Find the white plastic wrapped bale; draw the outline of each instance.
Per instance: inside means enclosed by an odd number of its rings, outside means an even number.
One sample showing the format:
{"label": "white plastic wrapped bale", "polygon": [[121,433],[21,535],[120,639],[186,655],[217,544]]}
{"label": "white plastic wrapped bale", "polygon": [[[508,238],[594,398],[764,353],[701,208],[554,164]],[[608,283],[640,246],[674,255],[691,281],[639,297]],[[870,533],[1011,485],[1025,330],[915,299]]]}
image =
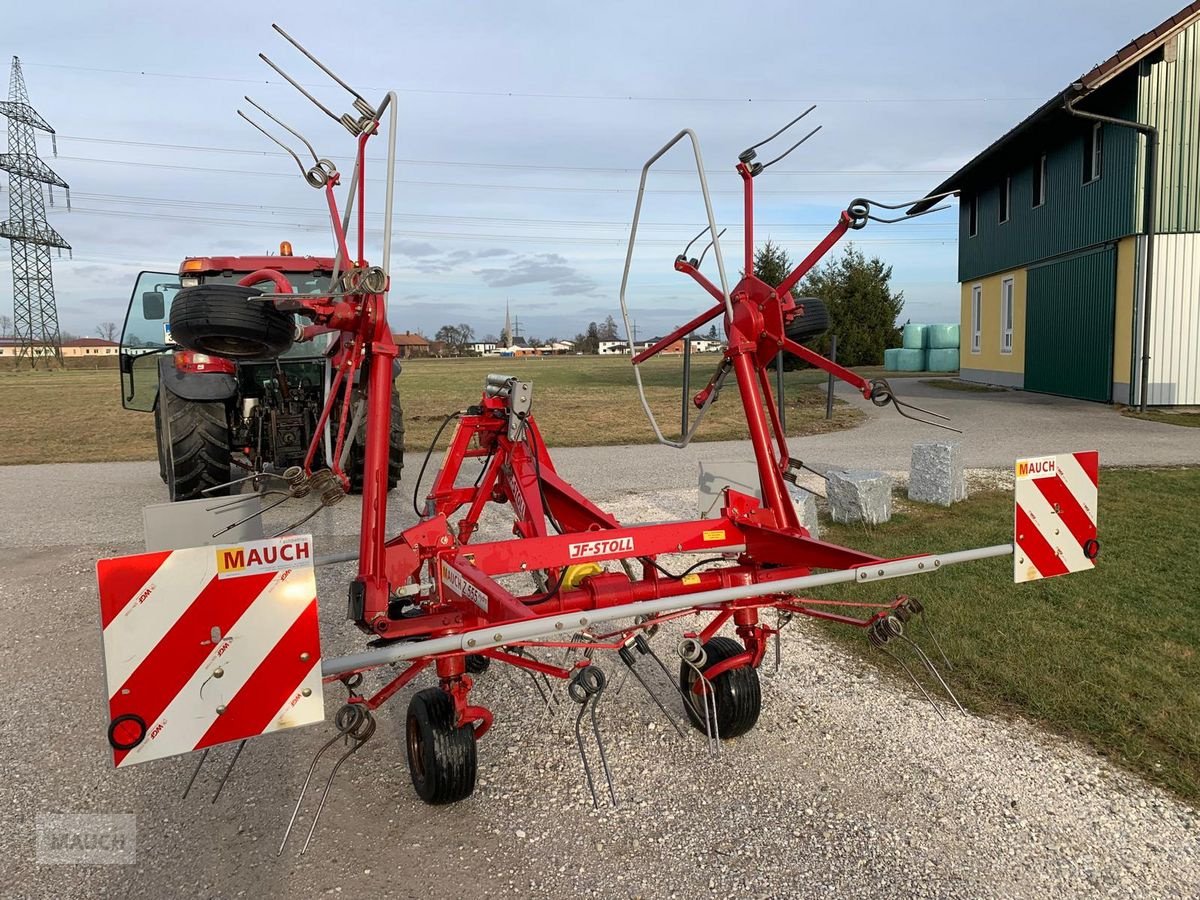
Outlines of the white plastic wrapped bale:
{"label": "white plastic wrapped bale", "polygon": [[840,523],[862,522],[872,525],[885,523],[891,519],[891,477],[885,473],[876,471],[852,470],[841,472],[831,470],[827,474],[827,496],[833,521]]}
{"label": "white plastic wrapped bale", "polygon": [[959,349],[960,343],[960,329],[958,323],[933,324],[928,327],[928,340],[927,345],[929,349]]}
{"label": "white plastic wrapped bale", "polygon": [[913,501],[949,507],[952,503],[967,499],[967,490],[961,444],[951,441],[929,441],[914,443],[908,490],[908,498]]}
{"label": "white plastic wrapped bale", "polygon": [[927,349],[928,345],[928,330],[929,326],[922,324],[916,324],[910,323],[903,326],[902,337],[902,347],[906,349],[917,350]]}
{"label": "white plastic wrapped bale", "polygon": [[890,348],[884,350],[884,365],[885,371],[889,371],[893,372],[899,370],[899,360],[900,348]]}
{"label": "white plastic wrapped bale", "polygon": [[788,490],[794,504],[800,524],[809,531],[812,538],[820,540],[820,536],[816,498],[814,494],[800,488],[789,485]]}

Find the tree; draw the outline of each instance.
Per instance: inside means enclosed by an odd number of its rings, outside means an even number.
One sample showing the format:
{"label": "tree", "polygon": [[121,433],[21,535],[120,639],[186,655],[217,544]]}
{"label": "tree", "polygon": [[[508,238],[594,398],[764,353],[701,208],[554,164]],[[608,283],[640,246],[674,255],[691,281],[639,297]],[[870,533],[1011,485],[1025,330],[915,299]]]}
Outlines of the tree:
{"label": "tree", "polygon": [[464,322],[457,325],[445,325],[438,329],[435,335],[435,340],[443,342],[447,345],[452,355],[461,356],[467,351],[467,345],[474,340],[474,332],[472,327]]}
{"label": "tree", "polygon": [[14,323],[12,317],[5,315],[0,315],[0,337],[9,337],[13,335],[13,331]]}
{"label": "tree", "polygon": [[904,304],[903,292],[893,293],[890,287],[892,268],[877,257],[867,258],[851,244],[846,246],[841,258],[829,260],[809,273],[801,282],[800,294],[824,299],[830,315],[830,331],[819,339],[821,352],[827,352],[829,335],[836,334],[838,340],[837,355],[839,363],[849,366],[882,364],[884,349],[900,345],[900,331],[896,323]]}
{"label": "tree", "polygon": [[710,326],[709,330],[705,336],[709,340],[718,340],[718,333],[717,328],[715,324]]}
{"label": "tree", "polygon": [[[792,268],[789,255],[783,248],[768,239],[764,246],[756,251],[754,259],[754,275],[772,287],[778,285],[790,273]],[[794,287],[792,291],[793,296],[797,295]]]}
{"label": "tree", "polygon": [[613,341],[618,340],[618,332],[616,322],[611,314],[606,317],[604,322],[599,329],[599,340],[604,341]]}
{"label": "tree", "polygon": [[114,322],[102,322],[97,327],[97,333],[100,338],[109,341],[115,341],[118,331],[119,326]]}

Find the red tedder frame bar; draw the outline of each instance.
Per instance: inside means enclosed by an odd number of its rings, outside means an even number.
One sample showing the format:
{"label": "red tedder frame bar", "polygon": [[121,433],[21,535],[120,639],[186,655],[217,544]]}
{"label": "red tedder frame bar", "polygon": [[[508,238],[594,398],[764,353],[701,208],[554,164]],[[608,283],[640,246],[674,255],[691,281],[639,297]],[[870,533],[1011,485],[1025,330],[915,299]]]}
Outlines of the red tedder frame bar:
{"label": "red tedder frame bar", "polygon": [[[516,381],[491,376],[478,404],[457,415],[456,427],[417,524],[390,538],[386,532],[388,452],[395,348],[387,323],[387,280],[348,277],[368,270],[364,255],[366,143],[377,133],[382,111],[357,139],[357,241],[352,253],[335,198],[336,175],[324,186],[340,258],[352,266],[327,297],[279,298],[276,302],[313,320],[304,336],[337,331],[331,391],[320,419],[322,429],[337,403],[342,406],[332,465],[339,479],[351,383],[367,384],[366,452],[358,572],[349,590],[349,617],[378,644],[423,639],[392,659],[409,664],[373,697],[351,699],[375,708],[432,662],[443,687],[454,699],[460,725],[472,724],[479,736],[491,725],[491,713],[470,703],[465,658],[470,652],[553,676],[568,678],[573,672],[520,654],[524,645],[618,648],[637,632],[665,620],[696,612],[713,616],[695,635],[705,640],[731,620],[745,649],[720,666],[759,665],[775,629],[759,619],[767,607],[867,628],[892,613],[906,598],[879,605],[806,600],[771,586],[821,570],[852,570],[895,562],[814,539],[800,523],[784,481],[792,461],[767,377],[767,365],[783,349],[846,381],[870,399],[875,385],[787,337],[787,325],[804,311],[790,290],[849,229],[862,227],[867,218],[852,208],[841,213],[832,230],[778,286],[753,276],[753,178],[763,167],[738,163],[745,199],[745,275],[730,294],[733,315],[723,318],[728,341],[720,366],[734,371],[758,471],[762,500],[728,489],[718,518],[628,527],[587,499],[557,473],[534,418],[512,405]],[[667,598],[683,598],[671,612],[641,618],[610,633],[562,634],[510,642],[444,650],[437,639],[580,612],[607,610]],[[727,310],[722,292],[681,256],[674,268],[692,278],[719,303],[631,360],[636,366]],[[508,505],[515,540],[474,542],[481,518],[488,504]],[[659,559],[680,553],[716,554],[720,565],[674,575]],[[688,596],[761,585],[762,594],[687,607]],[[514,593],[497,579],[524,573],[541,579],[535,593]],[[347,679],[381,659],[326,669],[326,679]],[[862,618],[831,611],[833,605],[871,608]],[[478,471],[463,473],[467,459],[482,463]],[[317,448],[315,438],[305,468],[310,470]],[[421,654],[423,642],[440,649]]]}

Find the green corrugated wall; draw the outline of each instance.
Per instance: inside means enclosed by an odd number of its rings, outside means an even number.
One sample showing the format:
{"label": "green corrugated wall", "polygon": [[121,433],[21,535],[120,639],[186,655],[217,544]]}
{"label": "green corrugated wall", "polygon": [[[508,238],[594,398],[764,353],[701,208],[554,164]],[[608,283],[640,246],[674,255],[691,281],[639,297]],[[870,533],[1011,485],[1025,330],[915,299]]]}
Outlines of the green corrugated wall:
{"label": "green corrugated wall", "polygon": [[1029,269],[1026,295],[1024,388],[1028,390],[1104,402],[1111,400],[1115,297],[1116,253],[1111,246],[1098,251],[1081,254]]}
{"label": "green corrugated wall", "polygon": [[[1145,123],[1155,125],[1159,130],[1159,167],[1157,191],[1156,231],[1167,233],[1200,232],[1200,24],[1193,24],[1175,36],[1174,61],[1167,61],[1158,52],[1139,66],[1138,118]],[[1139,175],[1137,187],[1140,198],[1143,181]],[[1140,203],[1138,207],[1140,228]]]}
{"label": "green corrugated wall", "polygon": [[[998,222],[1000,181],[1004,173],[993,169],[994,181],[979,188],[978,235],[969,237],[966,191],[961,199],[959,222],[959,281],[968,281],[1123,237],[1136,231],[1135,173],[1137,168],[1138,138],[1132,129],[1104,126],[1102,178],[1086,185],[1082,183],[1084,137],[1091,123],[1065,117],[1045,132],[1045,145],[1037,150],[1047,154],[1047,201],[1040,207],[1032,208],[1032,176],[1036,157],[1013,159],[1010,216],[1004,224]],[[1137,79],[1129,72],[1129,77],[1116,80],[1087,107],[1091,111],[1122,118],[1133,118],[1137,109]]]}

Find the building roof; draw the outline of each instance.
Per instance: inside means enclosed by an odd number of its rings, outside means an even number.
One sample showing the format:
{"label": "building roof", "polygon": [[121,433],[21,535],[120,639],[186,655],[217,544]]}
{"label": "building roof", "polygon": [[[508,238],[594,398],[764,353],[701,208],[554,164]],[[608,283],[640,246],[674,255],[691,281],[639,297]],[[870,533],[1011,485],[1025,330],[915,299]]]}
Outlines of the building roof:
{"label": "building roof", "polygon": [[85,337],[65,341],[61,342],[63,347],[76,347],[85,348],[90,347],[94,348],[99,347],[119,347],[118,343],[113,341],[99,338]]}
{"label": "building roof", "polygon": [[1135,38],[1118,50],[1114,54],[1071,82],[1023,120],[978,154],[956,172],[932,190],[925,199],[910,208],[909,213],[923,212],[933,206],[938,195],[960,190],[975,172],[999,157],[1014,141],[1054,118],[1063,115],[1064,104],[1072,97],[1082,97],[1107,83],[1136,64],[1169,41],[1177,33],[1200,19],[1200,0],[1195,0],[1151,30]]}
{"label": "building roof", "polygon": [[427,339],[420,335],[409,332],[403,333],[393,333],[393,342],[398,346],[404,346],[427,347],[430,343]]}

